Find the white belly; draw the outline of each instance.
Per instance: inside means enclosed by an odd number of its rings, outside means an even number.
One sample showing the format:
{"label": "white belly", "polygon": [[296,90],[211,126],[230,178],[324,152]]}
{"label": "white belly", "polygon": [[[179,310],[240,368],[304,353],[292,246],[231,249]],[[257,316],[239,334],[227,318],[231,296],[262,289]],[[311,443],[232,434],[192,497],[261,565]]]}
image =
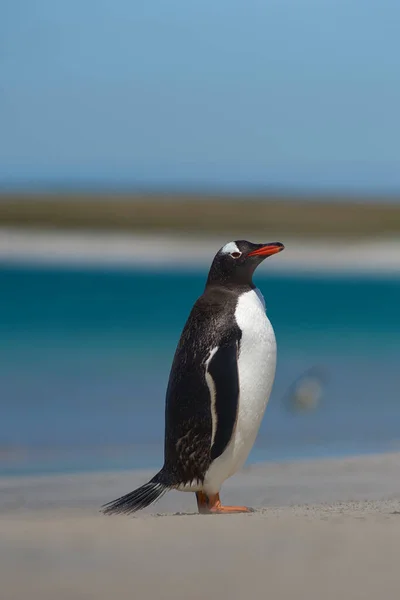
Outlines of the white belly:
{"label": "white belly", "polygon": [[268,402],[274,380],[276,364],[276,341],[272,326],[265,313],[265,307],[264,300],[260,291],[256,288],[240,296],[236,309],[235,316],[242,333],[238,366],[240,392],[237,422],[230,443],[222,454],[211,465],[206,474],[203,491],[210,494],[219,492],[222,483],[243,466],[254,443]]}

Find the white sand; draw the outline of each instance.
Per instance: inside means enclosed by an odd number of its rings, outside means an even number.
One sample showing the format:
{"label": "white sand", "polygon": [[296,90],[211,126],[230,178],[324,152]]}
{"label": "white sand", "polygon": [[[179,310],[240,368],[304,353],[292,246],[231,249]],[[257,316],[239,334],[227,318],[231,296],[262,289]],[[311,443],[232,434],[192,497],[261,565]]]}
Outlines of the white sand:
{"label": "white sand", "polygon": [[234,600],[256,598],[315,600],[398,598],[400,591],[400,453],[349,459],[259,465],[245,471],[226,483],[223,495],[224,502],[253,504],[258,510],[251,515],[175,515],[168,511],[195,511],[193,494],[171,493],[151,510],[164,515],[157,517],[148,512],[132,517],[105,517],[98,513],[98,505],[144,482],[148,473],[121,473],[11,479],[0,479],[0,600],[135,599],[152,599],[199,600],[210,596]]}
{"label": "white sand", "polygon": [[[8,228],[2,228],[0,232],[0,262],[16,263],[25,262],[56,264],[86,264],[96,266],[110,265],[119,266],[142,266],[146,268],[192,267],[208,267],[217,250],[228,240],[219,238],[202,238],[190,236],[147,235],[92,232],[72,232],[27,230]],[[400,272],[400,242],[396,239],[377,239],[349,241],[342,240],[314,241],[283,239],[287,250],[267,263],[268,269],[277,272],[321,271],[374,272],[380,274]],[[265,240],[257,241],[275,241],[274,236],[271,232],[266,232]]]}

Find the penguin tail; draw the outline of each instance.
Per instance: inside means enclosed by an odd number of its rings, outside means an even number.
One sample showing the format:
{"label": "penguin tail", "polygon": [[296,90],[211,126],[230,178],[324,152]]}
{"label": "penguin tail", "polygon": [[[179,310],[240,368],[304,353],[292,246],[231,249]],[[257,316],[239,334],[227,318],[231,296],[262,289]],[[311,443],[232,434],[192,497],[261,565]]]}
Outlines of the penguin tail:
{"label": "penguin tail", "polygon": [[101,510],[105,515],[122,514],[131,514],[152,504],[164,495],[169,490],[173,487],[164,483],[163,471],[162,470],[148,482],[135,490],[125,495],[102,506]]}

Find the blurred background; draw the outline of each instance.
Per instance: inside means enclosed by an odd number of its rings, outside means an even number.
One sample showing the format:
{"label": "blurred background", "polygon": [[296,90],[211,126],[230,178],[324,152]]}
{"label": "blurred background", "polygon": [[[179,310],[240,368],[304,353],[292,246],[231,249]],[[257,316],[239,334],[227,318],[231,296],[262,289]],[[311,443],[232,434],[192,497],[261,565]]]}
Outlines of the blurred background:
{"label": "blurred background", "polygon": [[265,297],[278,342],[278,365],[274,390],[250,462],[347,455],[399,449],[400,219],[400,40],[398,33],[400,6],[392,0],[377,2],[330,0],[220,2],[156,2],[15,0],[7,3],[0,22],[0,474],[54,473],[161,466],[163,450],[165,389],[176,344],[193,303],[202,292],[209,264],[219,247],[233,239],[285,242],[286,251],[260,267],[255,279]]}

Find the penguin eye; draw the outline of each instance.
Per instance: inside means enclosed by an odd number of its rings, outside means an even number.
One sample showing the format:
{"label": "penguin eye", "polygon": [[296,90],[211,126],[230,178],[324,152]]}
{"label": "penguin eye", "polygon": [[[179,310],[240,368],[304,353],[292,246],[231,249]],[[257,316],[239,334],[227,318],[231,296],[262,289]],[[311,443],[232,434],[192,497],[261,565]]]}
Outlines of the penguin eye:
{"label": "penguin eye", "polygon": [[241,258],[239,257],[243,254],[240,252],[232,252],[231,255],[234,259],[236,259]]}

